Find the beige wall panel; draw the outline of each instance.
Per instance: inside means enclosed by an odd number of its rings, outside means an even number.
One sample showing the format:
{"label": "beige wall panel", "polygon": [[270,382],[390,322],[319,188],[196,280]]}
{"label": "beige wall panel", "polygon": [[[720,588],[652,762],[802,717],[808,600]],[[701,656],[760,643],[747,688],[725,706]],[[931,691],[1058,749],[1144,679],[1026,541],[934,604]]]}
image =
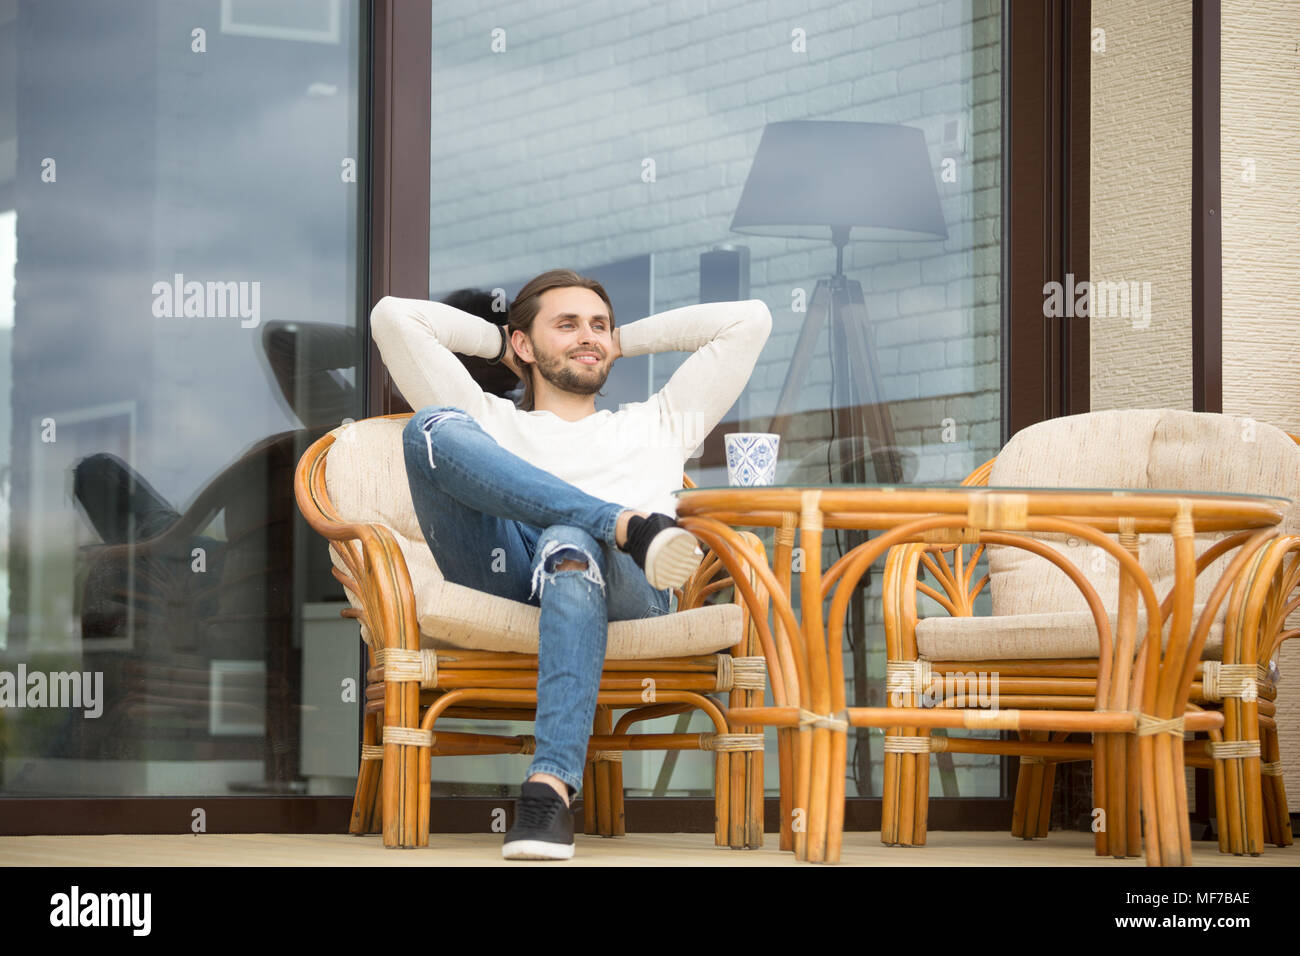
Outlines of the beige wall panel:
{"label": "beige wall panel", "polygon": [[1095,409],[1158,407],[1191,409],[1191,255],[1189,218],[1192,164],[1192,5],[1190,0],[1092,0],[1092,26],[1104,31],[1105,52],[1094,49],[1091,60],[1090,225],[1091,281],[1137,283],[1150,316],[1130,306],[1129,315],[1091,316],[1091,407]]}
{"label": "beige wall panel", "polygon": [[[1221,148],[1222,152],[1223,320],[1223,408],[1226,413],[1246,415],[1300,434],[1300,319],[1296,312],[1300,295],[1300,164],[1296,157],[1300,139],[1300,4],[1286,0],[1251,2],[1224,0],[1222,10]],[[1290,809],[1300,812],[1300,641],[1290,641],[1281,652],[1278,715],[1281,752]],[[1300,627],[1300,613],[1289,623]]]}

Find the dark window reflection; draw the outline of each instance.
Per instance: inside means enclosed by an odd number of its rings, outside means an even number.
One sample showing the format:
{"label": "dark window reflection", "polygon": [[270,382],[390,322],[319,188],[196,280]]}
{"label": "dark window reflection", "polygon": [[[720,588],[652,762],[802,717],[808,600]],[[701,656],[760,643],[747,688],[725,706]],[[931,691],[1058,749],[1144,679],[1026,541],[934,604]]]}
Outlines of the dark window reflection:
{"label": "dark window reflection", "polygon": [[[340,700],[339,682],[357,673],[357,624],[337,618],[345,594],[331,574],[325,542],[300,519],[293,496],[293,471],[306,446],[343,420],[363,416],[359,217],[361,199],[358,6],[329,0],[278,5],[83,0],[0,4],[0,144],[12,144],[16,160],[0,167],[0,270],[14,275],[12,303],[0,294],[3,373],[0,462],[9,481],[4,548],[7,620],[0,649],[0,795],[39,795],[283,792],[350,792],[356,763],[357,705]],[[312,748],[330,758],[313,769],[302,758]]]}

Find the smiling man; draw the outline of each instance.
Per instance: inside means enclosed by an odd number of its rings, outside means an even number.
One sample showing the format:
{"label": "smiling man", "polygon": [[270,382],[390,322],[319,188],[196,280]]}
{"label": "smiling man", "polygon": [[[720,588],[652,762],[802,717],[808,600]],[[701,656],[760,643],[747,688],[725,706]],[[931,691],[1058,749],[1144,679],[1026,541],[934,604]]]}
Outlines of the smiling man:
{"label": "smiling man", "polygon": [[[703,556],[693,536],[675,524],[676,498],[686,461],[736,400],[747,382],[771,328],[771,313],[760,300],[687,305],[616,328],[613,306],[600,283],[568,270],[551,270],[526,283],[512,304],[504,328],[439,302],[383,297],[372,312],[372,333],[395,383],[416,412],[403,432],[406,470],[414,507],[430,549],[448,581],[540,607],[535,751],[502,853],[510,859],[567,859],[574,854],[571,798],[580,790],[610,622],[669,613],[673,588],[685,583]],[[693,351],[658,393],[614,412],[595,410],[595,399],[618,357],[670,350]],[[482,391],[452,352],[503,362],[524,381],[520,404]]]}

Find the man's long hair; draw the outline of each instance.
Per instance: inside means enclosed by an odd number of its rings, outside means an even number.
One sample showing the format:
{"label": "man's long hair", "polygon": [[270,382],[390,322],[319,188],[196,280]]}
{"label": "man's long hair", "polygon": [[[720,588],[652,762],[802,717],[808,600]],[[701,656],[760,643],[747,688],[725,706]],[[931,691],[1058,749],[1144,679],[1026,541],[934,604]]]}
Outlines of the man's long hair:
{"label": "man's long hair", "polygon": [[[594,291],[605,303],[610,319],[610,332],[615,328],[614,310],[608,295],[599,281],[584,277],[569,269],[558,269],[545,272],[532,279],[522,287],[510,306],[506,325],[507,333],[512,336],[515,330],[521,330],[531,338],[531,329],[540,309],[540,295],[553,288],[580,287]],[[520,369],[525,371],[524,390],[518,406],[523,411],[535,411],[535,378],[538,373],[533,364],[519,358]]]}

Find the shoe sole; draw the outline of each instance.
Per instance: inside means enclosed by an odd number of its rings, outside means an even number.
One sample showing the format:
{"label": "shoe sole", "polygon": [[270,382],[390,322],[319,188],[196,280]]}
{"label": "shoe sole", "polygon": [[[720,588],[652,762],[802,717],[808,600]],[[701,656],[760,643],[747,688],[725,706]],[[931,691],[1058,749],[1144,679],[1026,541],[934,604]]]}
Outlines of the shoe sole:
{"label": "shoe sole", "polygon": [[647,550],[645,565],[646,576],[650,584],[657,589],[679,587],[687,581],[702,561],[703,555],[693,534],[683,528],[666,528],[652,540]]}
{"label": "shoe sole", "polygon": [[524,860],[565,860],[573,857],[575,847],[571,844],[567,845],[538,840],[517,840],[503,845],[503,857],[507,859]]}

